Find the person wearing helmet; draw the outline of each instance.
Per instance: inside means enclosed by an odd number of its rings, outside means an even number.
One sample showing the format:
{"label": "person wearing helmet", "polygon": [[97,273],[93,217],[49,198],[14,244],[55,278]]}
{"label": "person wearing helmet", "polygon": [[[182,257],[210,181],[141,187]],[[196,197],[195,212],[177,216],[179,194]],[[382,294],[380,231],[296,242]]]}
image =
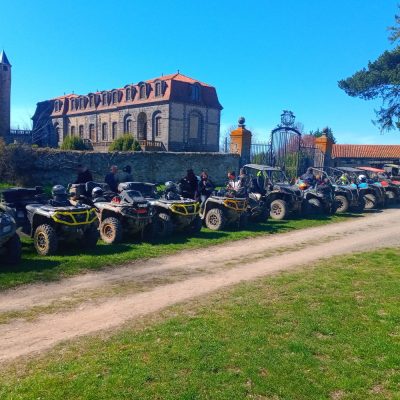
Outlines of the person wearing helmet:
{"label": "person wearing helmet", "polygon": [[196,175],[194,173],[193,169],[188,169],[187,172],[186,176],[179,181],[179,185],[182,196],[189,199],[197,199],[198,195],[197,188],[198,190],[198,179]]}
{"label": "person wearing helmet", "polygon": [[66,190],[64,186],[60,185],[54,185],[51,192],[52,194],[52,198],[49,202],[49,204],[55,207],[61,207],[70,206],[71,204],[68,199],[68,195]]}
{"label": "person wearing helmet", "polygon": [[91,194],[92,195],[92,199],[93,203],[106,201],[106,200],[104,196],[104,192],[102,188],[100,187],[94,187]]}
{"label": "person wearing helmet", "polygon": [[306,172],[301,176],[301,180],[310,186],[315,186],[316,182],[316,178],[313,172],[313,168],[311,167],[309,167]]}
{"label": "person wearing helmet", "polygon": [[122,179],[121,182],[133,182],[132,169],[130,165],[126,165],[122,170],[124,174]]}
{"label": "person wearing helmet", "polygon": [[361,188],[368,188],[367,177],[364,175],[360,174],[358,177],[358,182],[359,180],[358,187]]}
{"label": "person wearing helmet", "polygon": [[173,182],[171,181],[167,181],[165,184],[165,198],[168,200],[180,200],[180,195],[179,197],[177,185]]}

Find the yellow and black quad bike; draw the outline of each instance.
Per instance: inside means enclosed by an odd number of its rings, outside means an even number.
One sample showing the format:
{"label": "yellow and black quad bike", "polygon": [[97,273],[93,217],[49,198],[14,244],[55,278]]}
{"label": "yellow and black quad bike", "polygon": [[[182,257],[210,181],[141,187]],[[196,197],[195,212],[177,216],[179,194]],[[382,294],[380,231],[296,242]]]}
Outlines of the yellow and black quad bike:
{"label": "yellow and black quad bike", "polygon": [[2,195],[3,199],[3,203],[16,217],[17,224],[23,233],[33,238],[35,247],[39,255],[51,255],[57,253],[59,241],[74,241],[86,249],[95,247],[98,240],[97,218],[95,209],[87,205],[73,205],[69,202],[67,193],[64,187],[60,185],[55,185],[52,190],[53,199],[47,200],[42,191],[38,188],[32,189],[16,188],[3,191]]}
{"label": "yellow and black quad bike", "polygon": [[248,209],[248,202],[246,197],[233,197],[232,194],[223,191],[216,195],[210,196],[206,201],[203,208],[200,213],[202,219],[207,227],[212,230],[223,230],[227,225],[236,226],[240,229],[244,229],[247,225],[248,219],[247,207]]}
{"label": "yellow and black quad bike", "polygon": [[138,191],[126,189],[128,185],[124,183],[119,184],[118,189],[118,194],[111,192],[107,184],[92,182],[88,182],[85,184],[71,184],[69,187],[69,193],[71,197],[71,201],[76,204],[82,203],[94,206],[98,217],[100,236],[105,243],[110,244],[121,242],[125,236],[134,236],[151,241],[154,235],[153,213],[153,209],[149,202]]}
{"label": "yellow and black quad bike", "polygon": [[190,234],[198,233],[202,227],[202,221],[199,216],[200,204],[195,200],[182,197],[179,193],[178,186],[172,182],[165,182],[165,191],[160,194],[157,191],[156,185],[151,183],[137,182],[128,182],[123,184],[124,190],[132,190],[140,192],[145,199],[150,203],[154,211],[154,215],[153,219],[155,234],[158,238],[168,237],[174,232],[182,232]]}

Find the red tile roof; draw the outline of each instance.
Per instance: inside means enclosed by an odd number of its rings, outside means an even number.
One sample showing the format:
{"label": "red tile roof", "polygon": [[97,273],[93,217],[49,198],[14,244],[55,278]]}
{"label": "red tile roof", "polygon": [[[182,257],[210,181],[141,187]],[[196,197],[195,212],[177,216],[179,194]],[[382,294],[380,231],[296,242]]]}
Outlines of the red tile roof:
{"label": "red tile roof", "polygon": [[388,159],[395,159],[400,158],[400,145],[356,145],[338,144],[334,144],[332,148],[332,158],[365,158]]}

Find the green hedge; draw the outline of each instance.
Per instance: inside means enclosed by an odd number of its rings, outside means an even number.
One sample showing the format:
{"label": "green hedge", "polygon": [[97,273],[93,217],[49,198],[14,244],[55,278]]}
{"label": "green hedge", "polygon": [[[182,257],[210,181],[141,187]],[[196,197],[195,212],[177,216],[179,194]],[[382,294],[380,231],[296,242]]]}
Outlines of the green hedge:
{"label": "green hedge", "polygon": [[132,135],[128,134],[124,134],[124,135],[118,138],[110,145],[109,150],[110,151],[140,151],[141,149],[140,145],[139,144]]}
{"label": "green hedge", "polygon": [[85,144],[82,138],[75,136],[66,136],[63,141],[61,148],[63,150],[85,150],[87,149]]}

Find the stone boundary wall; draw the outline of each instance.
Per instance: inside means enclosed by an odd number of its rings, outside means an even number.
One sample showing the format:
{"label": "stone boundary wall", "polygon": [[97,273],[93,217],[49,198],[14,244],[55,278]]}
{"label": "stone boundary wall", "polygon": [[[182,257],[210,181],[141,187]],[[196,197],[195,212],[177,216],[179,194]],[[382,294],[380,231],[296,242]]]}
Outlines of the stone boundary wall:
{"label": "stone boundary wall", "polygon": [[117,165],[121,173],[123,167],[129,164],[132,168],[133,180],[160,183],[170,180],[177,181],[185,175],[187,169],[192,168],[197,175],[203,170],[207,171],[216,184],[223,184],[226,180],[227,170],[239,171],[240,157],[236,154],[214,153],[150,152],[116,152],[108,153],[73,151],[63,151],[52,149],[33,149],[31,154],[33,159],[29,171],[31,184],[66,184],[76,181],[76,165],[81,164],[86,165],[92,173],[95,180],[103,181],[111,165]]}

